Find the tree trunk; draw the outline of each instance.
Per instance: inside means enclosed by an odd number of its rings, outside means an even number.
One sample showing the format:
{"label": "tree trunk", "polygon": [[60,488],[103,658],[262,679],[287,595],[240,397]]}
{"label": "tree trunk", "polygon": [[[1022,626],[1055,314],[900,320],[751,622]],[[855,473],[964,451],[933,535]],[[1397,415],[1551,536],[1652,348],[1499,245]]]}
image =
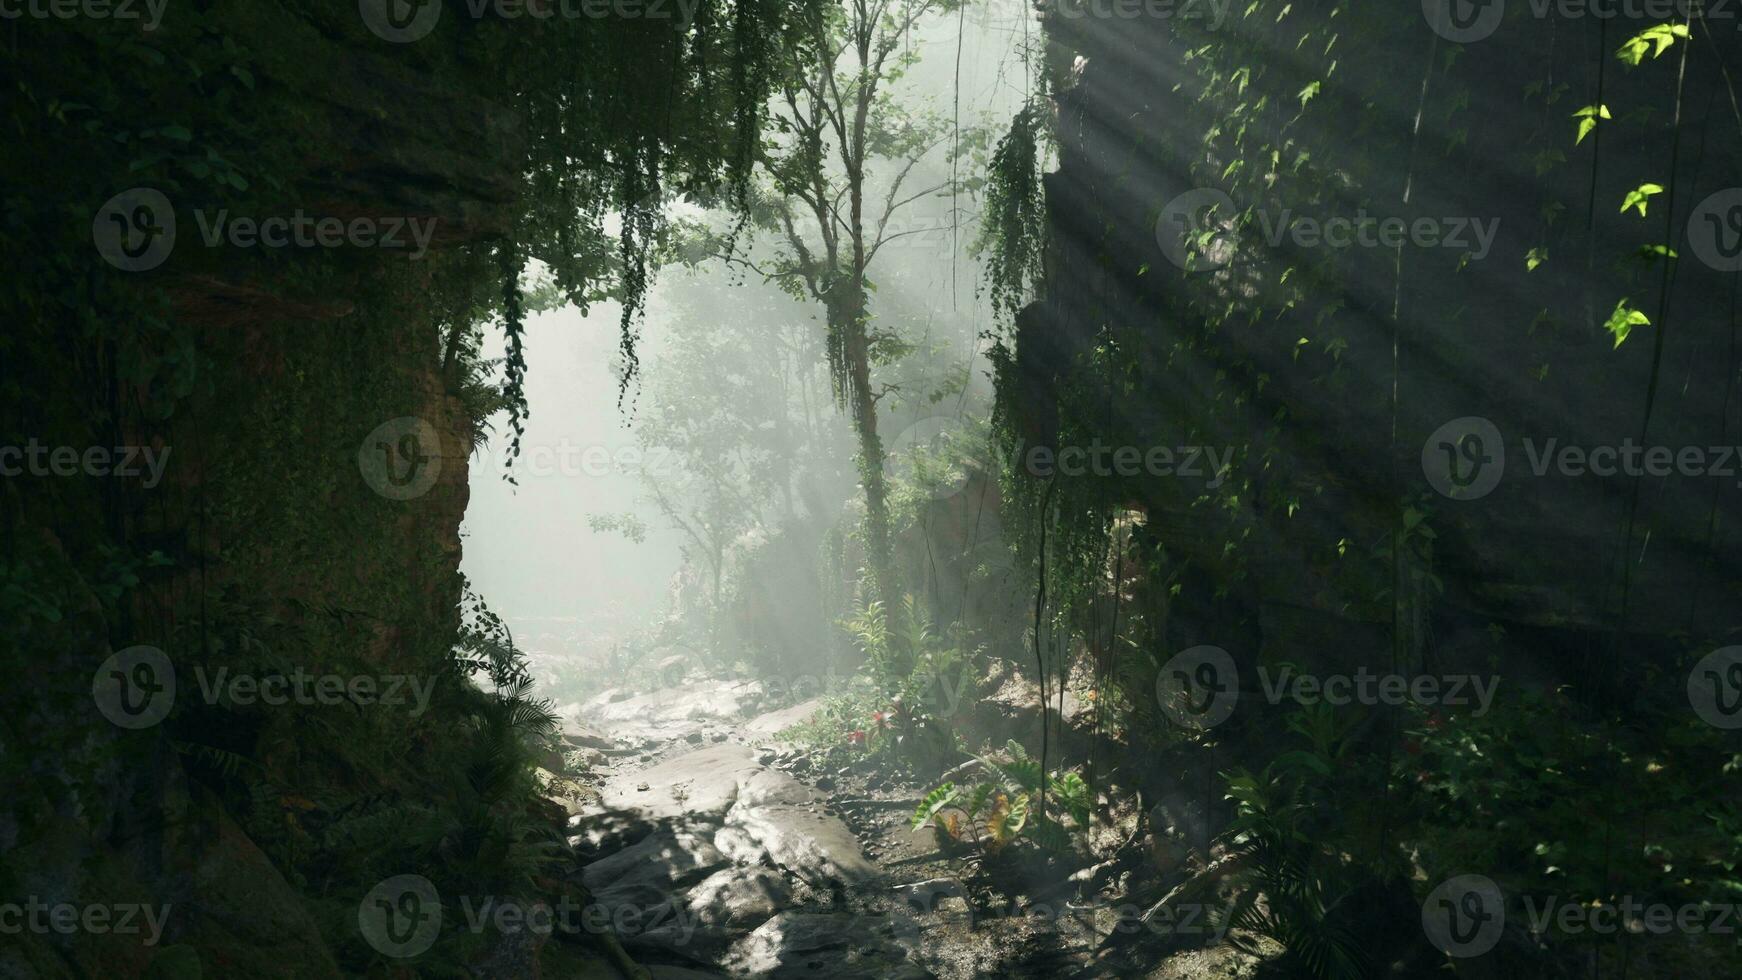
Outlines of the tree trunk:
{"label": "tree trunk", "polygon": [[865,291],[859,284],[847,279],[841,301],[830,305],[830,312],[841,337],[845,363],[846,395],[858,444],[858,466],[866,504],[865,539],[866,557],[877,599],[881,600],[892,625],[901,605],[901,591],[894,563],[883,462],[884,450],[877,429],[876,404],[870,389],[870,370]]}

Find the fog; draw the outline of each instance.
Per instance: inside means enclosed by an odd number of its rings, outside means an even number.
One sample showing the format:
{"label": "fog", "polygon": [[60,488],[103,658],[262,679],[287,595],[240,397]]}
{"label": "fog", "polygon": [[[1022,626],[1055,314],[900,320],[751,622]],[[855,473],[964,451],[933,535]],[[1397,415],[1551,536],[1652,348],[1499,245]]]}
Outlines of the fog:
{"label": "fog", "polygon": [[[754,274],[712,260],[693,269],[675,266],[661,270],[649,291],[646,313],[638,324],[641,376],[619,403],[619,305],[604,301],[583,312],[571,306],[532,315],[525,334],[528,419],[512,481],[505,479],[506,434],[500,421],[471,463],[471,499],[463,527],[463,573],[511,627],[545,682],[655,626],[672,611],[675,581],[685,567],[684,538],[650,501],[645,469],[676,475],[680,460],[647,447],[634,426],[661,410],[660,375],[672,353],[680,306],[717,311],[777,310],[794,322],[808,320],[819,345],[824,331],[820,305],[795,302]],[[898,214],[911,234],[893,240],[876,258],[874,312],[921,350],[885,370],[883,380],[913,394],[965,374],[970,387],[932,405],[897,395],[884,406],[879,431],[894,444],[914,417],[983,414],[990,387],[980,333],[991,324],[980,289],[981,269],[971,253],[979,201],[965,195],[920,198]],[[908,105],[958,121],[961,131],[983,125],[994,141],[1028,95],[1021,50],[1035,35],[1021,0],[1006,0],[924,23],[910,41],[920,60],[891,91]],[[816,410],[837,437],[848,482],[832,481],[825,506],[839,516],[853,495],[849,419],[827,402],[825,373]],[[921,160],[906,188],[924,188],[949,178],[948,141]],[[646,526],[642,541],[592,526],[600,519],[628,513]],[[493,334],[486,356],[501,357],[501,338]],[[826,371],[819,346],[814,369]]]}

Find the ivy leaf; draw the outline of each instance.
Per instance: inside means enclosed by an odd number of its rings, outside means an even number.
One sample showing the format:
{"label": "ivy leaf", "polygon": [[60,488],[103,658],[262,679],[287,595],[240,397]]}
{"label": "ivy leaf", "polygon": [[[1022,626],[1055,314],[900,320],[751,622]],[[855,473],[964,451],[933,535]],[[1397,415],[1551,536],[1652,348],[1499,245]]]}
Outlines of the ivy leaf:
{"label": "ivy leaf", "polygon": [[1531,248],[1526,258],[1527,271],[1532,271],[1548,260],[1548,250],[1544,247]]}
{"label": "ivy leaf", "polygon": [[1631,66],[1636,67],[1644,60],[1648,51],[1653,59],[1660,57],[1678,38],[1686,40],[1689,36],[1688,26],[1680,25],[1660,24],[1646,29],[1628,40],[1617,53],[1618,58]]}
{"label": "ivy leaf", "polygon": [[1645,217],[1647,213],[1647,204],[1650,197],[1664,192],[1665,188],[1661,185],[1647,182],[1627,194],[1619,211],[1624,213],[1631,209],[1637,209],[1640,217]]}
{"label": "ivy leaf", "polygon": [[1298,97],[1301,107],[1304,109],[1309,102],[1320,92],[1322,86],[1321,82],[1315,80],[1307,85],[1298,93]]}
{"label": "ivy leaf", "polygon": [[1629,307],[1627,298],[1622,298],[1605,324],[1605,329],[1614,335],[1617,350],[1629,336],[1634,326],[1650,326],[1650,320],[1644,313]]}
{"label": "ivy leaf", "polygon": [[1612,114],[1606,105],[1592,105],[1582,108],[1573,114],[1573,118],[1580,120],[1574,145],[1580,144],[1596,127],[1599,119],[1606,120],[1612,120]]}

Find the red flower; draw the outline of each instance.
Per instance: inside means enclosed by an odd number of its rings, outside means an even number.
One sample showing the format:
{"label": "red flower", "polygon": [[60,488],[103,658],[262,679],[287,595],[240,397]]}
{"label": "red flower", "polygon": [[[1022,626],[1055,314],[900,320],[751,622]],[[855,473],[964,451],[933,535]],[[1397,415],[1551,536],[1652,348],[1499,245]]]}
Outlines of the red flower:
{"label": "red flower", "polygon": [[1435,713],[1430,713],[1426,719],[1426,725],[1429,729],[1436,730],[1442,726],[1442,719],[1436,711]]}
{"label": "red flower", "polygon": [[863,746],[866,740],[866,732],[862,730],[856,730],[848,733],[848,741],[850,745]]}
{"label": "red flower", "polygon": [[892,715],[889,713],[881,711],[873,712],[872,717],[875,728],[884,729],[890,727]]}

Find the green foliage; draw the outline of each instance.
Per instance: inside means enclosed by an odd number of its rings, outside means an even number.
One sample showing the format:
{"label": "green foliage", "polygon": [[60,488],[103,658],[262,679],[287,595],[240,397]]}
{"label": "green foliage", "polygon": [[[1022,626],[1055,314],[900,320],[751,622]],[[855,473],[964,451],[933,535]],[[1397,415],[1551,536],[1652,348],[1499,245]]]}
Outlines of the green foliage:
{"label": "green foliage", "polygon": [[[1043,812],[1040,802],[1043,790],[1040,765],[1014,739],[1006,743],[1004,759],[981,755],[974,757],[992,778],[967,788],[947,781],[927,792],[909,822],[914,830],[931,823],[953,839],[973,843],[989,854],[999,852],[1019,839],[1026,839],[1050,852],[1068,851],[1081,842],[1090,826],[1094,793],[1077,771],[1051,772],[1046,779],[1044,790],[1050,811]],[[1068,822],[1058,818],[1057,812],[1069,818]]]}
{"label": "green foliage", "polygon": [[1000,139],[992,155],[986,178],[986,215],[975,249],[987,258],[986,281],[994,313],[1011,322],[1032,295],[1040,280],[1047,235],[1042,170],[1046,135],[1044,102],[1031,102],[1013,118],[1007,133]]}
{"label": "green foliage", "polygon": [[1307,747],[1285,752],[1257,775],[1241,767],[1223,775],[1227,798],[1234,806],[1234,816],[1219,839],[1241,863],[1234,880],[1235,896],[1219,913],[1231,944],[1252,955],[1262,955],[1255,939],[1262,936],[1283,945],[1291,975],[1331,979],[1366,976],[1372,970],[1358,926],[1360,912],[1351,905],[1362,871],[1343,862],[1342,849],[1348,841],[1347,829],[1338,822],[1334,774],[1346,764],[1348,723],[1336,710],[1322,703],[1291,716],[1288,728],[1307,742]]}

